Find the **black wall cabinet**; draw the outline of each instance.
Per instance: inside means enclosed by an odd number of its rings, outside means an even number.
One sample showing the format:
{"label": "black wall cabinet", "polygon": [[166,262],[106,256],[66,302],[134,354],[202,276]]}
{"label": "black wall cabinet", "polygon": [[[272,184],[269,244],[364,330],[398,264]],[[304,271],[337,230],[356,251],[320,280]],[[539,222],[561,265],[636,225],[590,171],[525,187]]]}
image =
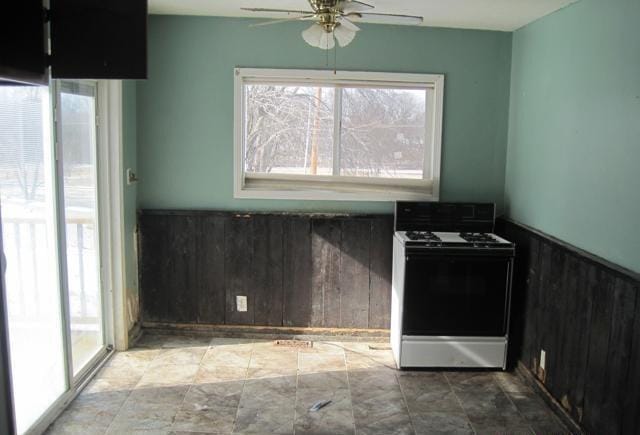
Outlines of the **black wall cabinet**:
{"label": "black wall cabinet", "polygon": [[[50,0],[50,11],[48,18],[41,0],[19,0],[0,7],[0,85],[10,83],[45,84],[49,81],[47,67],[51,65],[51,77],[73,79],[143,79],[147,77],[147,0]],[[51,53],[48,59],[46,47],[50,41]]]}
{"label": "black wall cabinet", "polygon": [[143,79],[147,77],[147,0],[51,0],[51,38],[52,52],[51,65],[53,78],[77,79],[82,78],[107,79]]}

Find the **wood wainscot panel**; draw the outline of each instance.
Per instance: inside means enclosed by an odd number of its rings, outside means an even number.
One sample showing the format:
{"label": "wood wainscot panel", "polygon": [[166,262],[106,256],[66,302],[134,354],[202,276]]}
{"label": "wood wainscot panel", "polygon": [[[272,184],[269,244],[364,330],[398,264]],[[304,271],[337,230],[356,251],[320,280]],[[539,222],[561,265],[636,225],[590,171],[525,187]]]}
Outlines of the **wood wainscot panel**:
{"label": "wood wainscot panel", "polygon": [[[196,260],[197,264],[198,308],[197,323],[225,324],[225,302],[226,298],[224,277],[225,265],[225,228],[229,219],[225,216],[213,215],[211,216],[199,216],[200,229],[197,238],[197,255]],[[149,261],[146,255],[144,261]]]}
{"label": "wood wainscot panel", "polygon": [[[511,341],[511,357],[516,359],[542,382],[547,391],[586,432],[614,434],[640,433],[640,419],[638,415],[640,396],[640,276],[535,230],[509,221],[500,220],[497,232],[517,244],[516,268],[514,277],[511,335],[516,339]],[[541,349],[546,351],[546,365],[543,371],[540,360]]]}
{"label": "wood wainscot panel", "polygon": [[[389,215],[332,215],[310,214],[242,213],[195,210],[144,210],[139,213],[140,238],[139,267],[143,323],[163,322],[167,323],[340,328],[364,328],[385,329],[389,327],[390,312],[393,217]],[[246,311],[238,311],[237,296],[247,297]]]}
{"label": "wood wainscot panel", "polygon": [[252,266],[254,307],[253,324],[267,326],[283,326],[284,277],[283,261],[284,249],[284,229],[283,220],[277,216],[256,215],[253,219],[253,268]]}
{"label": "wood wainscot panel", "polygon": [[340,260],[342,229],[340,220],[334,219],[312,218],[311,248],[312,252],[312,317],[311,322],[314,327],[339,327],[341,323],[341,297],[339,283]]}

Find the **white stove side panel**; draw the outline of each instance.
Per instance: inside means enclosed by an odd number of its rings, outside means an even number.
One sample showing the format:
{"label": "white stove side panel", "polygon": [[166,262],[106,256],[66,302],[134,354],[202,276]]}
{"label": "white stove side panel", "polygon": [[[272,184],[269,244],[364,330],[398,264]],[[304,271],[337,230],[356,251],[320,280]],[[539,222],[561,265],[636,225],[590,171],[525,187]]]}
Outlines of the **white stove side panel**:
{"label": "white stove side panel", "polygon": [[393,239],[393,259],[392,282],[391,313],[390,335],[392,351],[397,367],[400,368],[402,339],[402,325],[405,263],[404,245],[396,235]]}

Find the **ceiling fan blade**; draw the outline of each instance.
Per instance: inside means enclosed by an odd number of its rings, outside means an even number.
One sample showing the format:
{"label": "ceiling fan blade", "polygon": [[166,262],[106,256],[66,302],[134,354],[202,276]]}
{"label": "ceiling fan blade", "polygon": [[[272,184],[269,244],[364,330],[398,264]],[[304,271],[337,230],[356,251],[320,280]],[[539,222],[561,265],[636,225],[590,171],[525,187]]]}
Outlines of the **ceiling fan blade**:
{"label": "ceiling fan blade", "polygon": [[304,16],[289,18],[274,20],[258,23],[254,24],[250,24],[249,27],[259,27],[286,22],[296,21],[308,19],[314,17],[314,15],[304,15]]}
{"label": "ceiling fan blade", "polygon": [[350,19],[356,19],[371,23],[391,24],[420,25],[423,21],[423,17],[407,15],[389,14],[361,12],[354,12],[345,15]]}
{"label": "ceiling fan blade", "polygon": [[282,9],[260,8],[239,8],[242,10],[254,12],[268,12],[281,13],[285,13],[292,14],[290,13],[303,14],[314,14],[314,11],[292,10]]}
{"label": "ceiling fan blade", "polygon": [[360,30],[360,28],[347,18],[343,16],[342,17],[338,17],[337,20],[340,24],[343,27],[351,31],[356,32]]}
{"label": "ceiling fan blade", "polygon": [[362,11],[372,9],[374,8],[374,6],[357,0],[341,0],[337,6],[337,8],[345,13]]}

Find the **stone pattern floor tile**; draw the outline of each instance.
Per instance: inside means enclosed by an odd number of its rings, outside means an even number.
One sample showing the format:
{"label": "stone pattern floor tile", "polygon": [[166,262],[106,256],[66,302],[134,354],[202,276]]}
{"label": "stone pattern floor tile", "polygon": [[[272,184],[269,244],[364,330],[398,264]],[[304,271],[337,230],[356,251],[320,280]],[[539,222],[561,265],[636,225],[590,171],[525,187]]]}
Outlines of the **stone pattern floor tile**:
{"label": "stone pattern floor tile", "polygon": [[[540,397],[513,373],[480,371],[397,371],[391,352],[379,343],[374,345],[364,342],[314,342],[312,347],[275,346],[272,340],[262,340],[180,335],[145,334],[133,350],[115,354],[65,411],[47,430],[47,434],[134,434],[155,435],[238,434],[355,435],[426,434],[564,434],[569,433]],[[315,412],[309,409],[319,400],[331,400],[327,406]]]}

